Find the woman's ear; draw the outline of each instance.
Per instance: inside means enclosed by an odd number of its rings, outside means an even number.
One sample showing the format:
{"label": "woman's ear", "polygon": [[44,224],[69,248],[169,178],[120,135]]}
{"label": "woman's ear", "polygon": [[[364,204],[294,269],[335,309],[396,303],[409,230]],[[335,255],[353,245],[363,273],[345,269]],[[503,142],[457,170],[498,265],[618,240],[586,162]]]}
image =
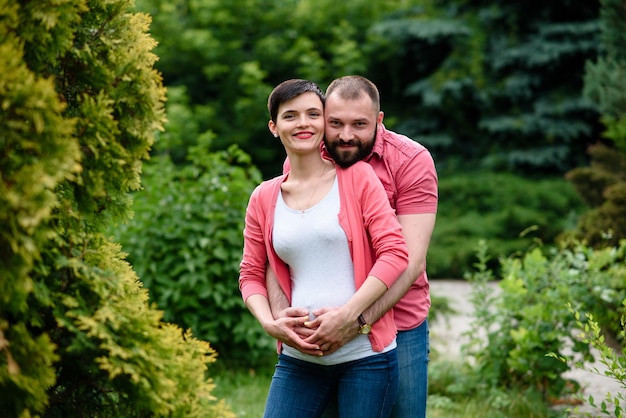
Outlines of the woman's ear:
{"label": "woman's ear", "polygon": [[271,120],[269,120],[268,125],[268,127],[273,136],[276,138],[279,136],[276,130],[276,126],[274,122]]}

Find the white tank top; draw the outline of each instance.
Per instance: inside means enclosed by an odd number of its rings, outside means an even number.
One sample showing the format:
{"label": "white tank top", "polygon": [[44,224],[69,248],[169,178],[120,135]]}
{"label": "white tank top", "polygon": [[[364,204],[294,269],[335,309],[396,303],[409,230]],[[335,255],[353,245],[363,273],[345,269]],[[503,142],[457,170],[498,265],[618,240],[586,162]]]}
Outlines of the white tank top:
{"label": "white tank top", "polygon": [[[275,214],[273,236],[273,245],[277,254],[289,267],[292,283],[292,306],[305,308],[310,311],[323,307],[338,307],[343,305],[355,294],[354,271],[346,235],[338,220],[340,202],[337,177],[332,188],[322,201],[305,211],[299,211],[288,207],[279,192]],[[375,354],[366,335],[360,335],[343,347],[330,355],[319,357],[304,354],[284,344],[284,354],[303,360],[321,364],[337,364],[366,357]],[[384,350],[387,351],[395,347],[395,341]]]}

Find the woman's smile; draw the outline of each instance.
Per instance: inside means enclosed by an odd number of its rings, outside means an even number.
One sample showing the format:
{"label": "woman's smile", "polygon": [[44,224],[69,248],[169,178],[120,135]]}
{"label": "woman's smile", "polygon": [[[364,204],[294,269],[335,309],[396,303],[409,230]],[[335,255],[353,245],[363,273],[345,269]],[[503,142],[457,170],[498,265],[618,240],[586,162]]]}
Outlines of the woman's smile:
{"label": "woman's smile", "polygon": [[303,140],[312,138],[314,135],[314,133],[309,131],[302,131],[295,133],[295,135],[294,136],[300,139],[304,139]]}

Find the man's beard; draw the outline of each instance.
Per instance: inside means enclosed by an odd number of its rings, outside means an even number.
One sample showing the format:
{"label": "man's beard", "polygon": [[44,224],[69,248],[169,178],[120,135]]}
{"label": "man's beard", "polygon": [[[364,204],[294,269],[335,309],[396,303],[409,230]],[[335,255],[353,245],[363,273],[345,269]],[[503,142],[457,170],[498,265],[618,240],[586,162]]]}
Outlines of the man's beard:
{"label": "man's beard", "polygon": [[[376,139],[377,130],[375,130],[373,138],[369,144],[365,145],[363,143],[356,141],[340,141],[331,144],[324,137],[324,143],[329,154],[340,167],[346,168],[365,158],[372,152]],[[356,151],[342,151],[339,145],[347,145],[345,144],[357,147]]]}

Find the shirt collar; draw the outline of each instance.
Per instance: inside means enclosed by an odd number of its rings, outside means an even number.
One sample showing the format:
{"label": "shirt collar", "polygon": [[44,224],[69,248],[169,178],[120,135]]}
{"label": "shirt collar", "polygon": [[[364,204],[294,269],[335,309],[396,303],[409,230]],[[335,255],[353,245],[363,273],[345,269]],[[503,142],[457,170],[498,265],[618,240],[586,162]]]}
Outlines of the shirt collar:
{"label": "shirt collar", "polygon": [[384,142],[383,138],[383,134],[386,129],[381,122],[377,127],[376,137],[374,146],[370,155],[365,158],[366,161],[368,161],[375,156],[379,159],[383,159]]}

